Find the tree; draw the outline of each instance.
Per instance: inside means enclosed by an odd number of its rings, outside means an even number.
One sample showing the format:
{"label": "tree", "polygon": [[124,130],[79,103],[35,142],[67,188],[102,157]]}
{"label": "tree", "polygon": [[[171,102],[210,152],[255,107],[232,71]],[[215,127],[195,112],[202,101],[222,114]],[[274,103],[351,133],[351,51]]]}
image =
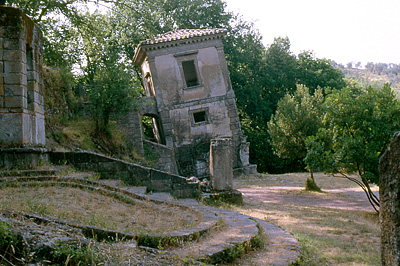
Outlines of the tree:
{"label": "tree", "polygon": [[343,78],[343,74],[341,70],[337,68],[333,67],[331,60],[315,58],[314,54],[309,51],[304,51],[298,55],[298,69],[296,73],[297,82],[306,86],[310,89],[310,93],[312,94],[319,88],[330,88],[341,89],[345,87],[346,83]]}
{"label": "tree", "polygon": [[291,45],[288,37],[284,38],[280,37],[274,39],[274,41],[268,48],[266,52],[265,59],[266,68],[265,70],[268,78],[265,85],[266,89],[264,91],[264,97],[269,98],[272,104],[272,109],[274,113],[278,102],[287,92],[293,92],[296,88],[296,77],[298,66],[296,57],[290,50]]}
{"label": "tree", "polygon": [[354,62],[348,62],[346,66],[347,66],[348,69],[352,69],[353,63]]}
{"label": "tree", "polygon": [[113,24],[107,15],[95,13],[93,14],[86,14],[87,19],[92,22],[91,31],[82,32],[82,42],[83,44],[86,64],[82,68],[83,74],[79,79],[86,89],[89,100],[92,105],[91,110],[92,116],[96,123],[96,132],[109,137],[110,133],[108,126],[112,114],[117,116],[122,113],[126,112],[134,107],[134,97],[139,95],[139,90],[135,85],[134,79],[135,79],[134,71],[130,65],[128,60],[124,60],[124,58],[115,36],[115,29]]}
{"label": "tree", "polygon": [[[280,158],[287,159],[301,163],[307,154],[307,150],[305,142],[306,138],[316,134],[321,124],[321,109],[324,98],[321,90],[317,90],[314,95],[311,95],[308,88],[304,86],[298,85],[294,94],[287,93],[278,103],[278,107],[276,113],[272,117],[268,124],[268,131],[271,137],[273,147],[275,152]],[[306,166],[310,171],[311,182],[316,188],[312,166]]]}
{"label": "tree", "polygon": [[[327,173],[340,174],[361,186],[366,193],[370,202],[376,210],[379,205],[379,201],[371,191],[369,187],[369,182],[379,184],[379,173],[378,168],[379,158],[384,152],[390,142],[392,136],[400,126],[400,105],[388,83],[381,90],[370,87],[363,89],[354,83],[342,90],[336,90],[328,95],[324,103],[324,113],[323,126],[318,132],[316,136],[309,137],[306,142],[307,148],[307,155],[304,161],[309,165],[317,167]],[[348,175],[355,173],[361,178],[361,182]]]}
{"label": "tree", "polygon": [[126,0],[122,1],[115,1],[109,16],[115,28],[118,41],[128,58],[133,58],[136,46],[143,40],[154,37],[159,34],[165,33],[169,31],[188,28],[224,28],[229,29],[232,16],[233,15],[225,11],[226,4],[220,0],[156,0],[152,1],[142,0]]}

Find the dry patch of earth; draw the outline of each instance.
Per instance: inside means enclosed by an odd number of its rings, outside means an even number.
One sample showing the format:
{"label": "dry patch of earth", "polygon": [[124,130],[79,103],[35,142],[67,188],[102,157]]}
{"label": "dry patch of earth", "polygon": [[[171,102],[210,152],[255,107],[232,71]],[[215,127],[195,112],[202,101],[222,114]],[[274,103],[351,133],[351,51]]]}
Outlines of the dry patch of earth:
{"label": "dry patch of earth", "polygon": [[[237,210],[244,214],[268,221],[281,227],[295,235],[301,242],[303,249],[303,257],[299,265],[343,265],[380,265],[380,256],[379,252],[380,240],[379,218],[367,200],[361,188],[346,179],[329,176],[319,173],[316,177],[316,182],[322,189],[324,193],[307,192],[303,190],[308,173],[293,173],[280,175],[264,175],[248,177],[236,180],[235,187],[243,193],[245,204]],[[246,263],[252,257],[247,257],[237,265],[265,265],[259,260],[253,263]],[[378,186],[372,186],[372,190],[378,195]],[[251,255],[257,258],[257,252]]]}

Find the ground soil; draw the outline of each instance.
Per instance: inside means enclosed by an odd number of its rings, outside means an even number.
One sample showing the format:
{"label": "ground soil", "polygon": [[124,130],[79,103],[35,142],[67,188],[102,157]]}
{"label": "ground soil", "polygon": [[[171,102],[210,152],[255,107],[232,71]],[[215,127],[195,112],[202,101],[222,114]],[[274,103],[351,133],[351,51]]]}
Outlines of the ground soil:
{"label": "ground soil", "polygon": [[[322,193],[312,192],[305,192],[303,174],[298,174],[299,176],[296,181],[289,175],[262,175],[258,178],[253,178],[241,180],[235,183],[235,185],[247,200],[254,200],[266,203],[271,203],[295,205],[321,207],[346,210],[369,211],[374,211],[362,189],[350,181],[341,178],[333,177],[321,174],[318,177],[317,184],[319,180],[321,184]],[[379,196],[379,188],[376,186],[371,186],[375,195]]]}
{"label": "ground soil", "polygon": [[[379,260],[379,252],[376,254],[376,248],[379,244],[379,225],[378,216],[368,201],[364,191],[354,183],[344,178],[330,176],[320,173],[316,174],[316,182],[322,188],[322,193],[304,191],[305,181],[309,175],[308,173],[292,173],[292,174],[251,176],[235,180],[234,187],[242,193],[244,198],[244,205],[237,209],[243,214],[255,217],[280,226],[297,237],[310,239],[314,246],[322,249],[315,249],[311,255],[301,265],[376,265]],[[247,266],[254,265],[267,265],[263,250],[255,250],[251,255],[236,261],[235,265]],[[372,185],[371,188],[375,195],[379,197],[379,187]],[[307,241],[303,240],[302,245],[307,245]],[[364,253],[356,255],[361,249]],[[367,253],[371,258],[365,259]]]}

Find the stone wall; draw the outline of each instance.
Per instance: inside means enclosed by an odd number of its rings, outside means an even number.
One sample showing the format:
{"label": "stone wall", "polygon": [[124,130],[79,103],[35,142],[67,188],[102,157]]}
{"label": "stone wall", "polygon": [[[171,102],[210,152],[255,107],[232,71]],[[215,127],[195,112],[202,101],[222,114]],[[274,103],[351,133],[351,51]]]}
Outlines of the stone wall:
{"label": "stone wall", "polygon": [[155,164],[157,164],[153,167],[155,168],[162,171],[173,174],[178,174],[177,166],[173,149],[165,145],[160,144],[156,143],[146,140],[143,141],[145,153],[149,154],[150,152],[150,157],[153,153],[156,158]]}
{"label": "stone wall", "polygon": [[396,265],[400,265],[400,132],[397,132],[394,136],[389,147],[379,161],[380,183],[380,215],[381,237],[381,261],[383,266]]}
{"label": "stone wall", "polygon": [[10,170],[13,169],[31,169],[36,167],[43,163],[48,162],[48,150],[43,148],[0,148],[0,169]]}
{"label": "stone wall", "polygon": [[177,175],[171,174],[161,171],[116,159],[92,152],[82,151],[77,151],[73,152],[49,152],[49,160],[55,164],[71,164],[80,171],[93,171],[99,173],[102,179],[118,179],[122,180],[128,184],[138,186],[145,186],[150,190],[157,192],[168,192],[179,198],[193,198],[198,196],[200,192],[198,184],[192,184],[188,183],[186,178]]}
{"label": "stone wall", "polygon": [[43,82],[42,77],[43,47],[43,38],[42,33],[38,27],[25,15],[21,9],[1,6],[0,9],[0,118],[0,145],[16,147],[25,146],[45,146],[45,140],[44,111],[43,102]]}
{"label": "stone wall", "polygon": [[129,146],[130,144],[134,150],[141,156],[144,156],[143,137],[142,133],[141,118],[139,113],[137,112],[129,112],[129,113],[122,115],[117,119],[118,127],[125,132],[125,140]]}

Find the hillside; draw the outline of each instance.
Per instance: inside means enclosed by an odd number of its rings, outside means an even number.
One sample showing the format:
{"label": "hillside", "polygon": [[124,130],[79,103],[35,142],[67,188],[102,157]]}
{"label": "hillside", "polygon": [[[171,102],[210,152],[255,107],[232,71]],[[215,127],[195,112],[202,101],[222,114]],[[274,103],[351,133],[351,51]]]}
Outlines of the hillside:
{"label": "hillside", "polygon": [[353,79],[357,80],[368,86],[375,86],[382,87],[386,83],[391,83],[394,91],[400,96],[400,77],[399,73],[391,71],[378,71],[373,69],[347,68],[342,69],[342,70],[346,78]]}

